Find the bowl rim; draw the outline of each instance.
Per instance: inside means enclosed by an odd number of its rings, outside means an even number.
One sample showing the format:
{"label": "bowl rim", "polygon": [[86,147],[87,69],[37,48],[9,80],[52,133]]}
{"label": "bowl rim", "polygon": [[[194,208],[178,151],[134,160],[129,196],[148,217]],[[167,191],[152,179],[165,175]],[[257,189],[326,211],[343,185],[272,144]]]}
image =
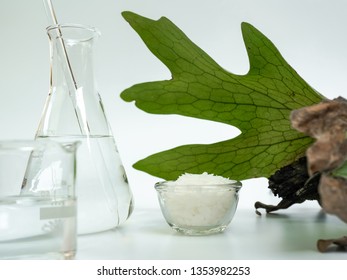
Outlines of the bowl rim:
{"label": "bowl rim", "polygon": [[201,191],[202,189],[205,191],[213,191],[217,192],[234,190],[238,192],[242,187],[242,182],[240,181],[234,180],[230,180],[230,183],[217,183],[219,184],[214,183],[192,184],[178,184],[177,185],[175,181],[160,181],[156,183],[155,182],[154,188],[158,191],[178,191],[183,192],[190,191],[188,192],[195,191]]}

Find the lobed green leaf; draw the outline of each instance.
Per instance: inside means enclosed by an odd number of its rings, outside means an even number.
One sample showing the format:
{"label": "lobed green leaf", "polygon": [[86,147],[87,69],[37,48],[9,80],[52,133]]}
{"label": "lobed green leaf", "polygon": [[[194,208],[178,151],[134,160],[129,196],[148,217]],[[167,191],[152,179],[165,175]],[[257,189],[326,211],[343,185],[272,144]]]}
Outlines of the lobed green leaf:
{"label": "lobed green leaf", "polygon": [[136,106],[146,112],[156,114],[175,114],[224,123],[239,128],[242,134],[232,139],[212,144],[198,144],[181,146],[152,155],[134,164],[135,168],[166,180],[175,179],[184,172],[197,173],[206,172],[239,180],[260,177],[268,177],[278,169],[292,162],[304,154],[312,139],[292,129],[289,118],[292,110],[320,102],[324,97],[309,86],[284,59],[272,42],[250,24],[242,23],[242,32],[249,59],[250,69],[246,75],[237,75],[229,72],[221,67],[208,55],[188,38],[181,30],[165,17],[155,21],[130,12],[122,12],[123,16],[142,39],[151,52],[166,65],[171,72],[173,79],[134,85],[121,93],[122,99],[129,102],[135,101]]}

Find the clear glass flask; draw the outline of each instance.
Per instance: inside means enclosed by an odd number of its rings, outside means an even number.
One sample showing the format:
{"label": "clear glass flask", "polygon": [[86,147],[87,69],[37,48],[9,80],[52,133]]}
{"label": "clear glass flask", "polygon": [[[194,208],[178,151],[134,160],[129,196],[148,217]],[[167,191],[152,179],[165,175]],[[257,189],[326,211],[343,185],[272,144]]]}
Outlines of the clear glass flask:
{"label": "clear glass flask", "polygon": [[36,138],[48,137],[57,141],[79,141],[80,145],[77,154],[77,167],[76,188],[78,200],[78,233],[83,234],[97,232],[113,228],[127,220],[133,211],[133,197],[109,124],[104,112],[102,101],[96,88],[93,66],[93,50],[95,41],[99,36],[99,32],[94,28],[75,24],[63,25],[48,26],[47,31],[50,43],[50,89],[36,135]]}

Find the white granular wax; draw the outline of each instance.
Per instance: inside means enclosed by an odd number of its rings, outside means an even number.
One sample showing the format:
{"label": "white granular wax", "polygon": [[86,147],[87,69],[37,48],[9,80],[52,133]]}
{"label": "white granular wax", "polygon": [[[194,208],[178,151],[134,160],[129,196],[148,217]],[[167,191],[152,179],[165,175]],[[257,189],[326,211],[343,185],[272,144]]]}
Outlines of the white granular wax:
{"label": "white granular wax", "polygon": [[184,226],[195,226],[200,227],[217,225],[227,221],[233,213],[231,209],[237,205],[235,205],[236,201],[235,190],[231,190],[225,186],[218,186],[218,185],[235,183],[236,182],[220,176],[216,176],[206,173],[200,174],[186,174],[182,175],[175,181],[170,182],[168,186],[170,190],[164,193],[166,208],[174,224]]}
{"label": "white granular wax", "polygon": [[176,185],[208,185],[229,184],[237,182],[221,176],[218,176],[205,172],[201,174],[192,174],[186,173],[180,176],[177,180],[173,182],[175,186]]}

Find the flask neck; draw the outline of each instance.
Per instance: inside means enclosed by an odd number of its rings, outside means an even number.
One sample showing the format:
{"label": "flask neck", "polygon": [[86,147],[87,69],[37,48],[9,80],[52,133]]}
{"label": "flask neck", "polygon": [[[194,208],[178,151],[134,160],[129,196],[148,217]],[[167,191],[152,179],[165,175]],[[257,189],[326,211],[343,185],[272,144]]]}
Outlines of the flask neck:
{"label": "flask neck", "polygon": [[55,25],[47,28],[47,32],[50,42],[50,93],[47,99],[36,137],[78,135],[76,136],[84,135],[88,136],[95,135],[105,136],[112,135],[109,125],[104,112],[102,102],[95,85],[93,61],[93,53],[94,43],[99,34],[96,29],[80,25]]}
{"label": "flask neck", "polygon": [[82,87],[85,88],[95,88],[94,78],[93,51],[94,43],[99,34],[96,29],[78,25],[56,25],[48,28],[47,31],[50,41],[51,65],[51,70],[50,77],[51,87],[58,86],[63,83],[69,88],[70,92],[75,91]]}

